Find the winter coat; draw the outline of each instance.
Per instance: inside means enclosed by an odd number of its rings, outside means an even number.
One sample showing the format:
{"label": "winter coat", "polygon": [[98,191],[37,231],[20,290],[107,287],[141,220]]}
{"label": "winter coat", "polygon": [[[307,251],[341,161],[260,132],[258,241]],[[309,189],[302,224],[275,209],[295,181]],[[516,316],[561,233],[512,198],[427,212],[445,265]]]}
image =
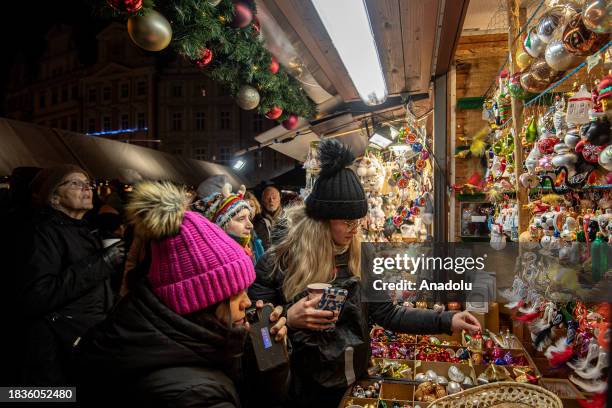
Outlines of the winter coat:
{"label": "winter coat", "polygon": [[[347,289],[348,293],[346,302],[333,331],[290,330],[289,335],[293,348],[291,364],[293,378],[292,391],[297,406],[336,407],[347,387],[355,381],[366,374],[370,356],[369,341],[369,320],[390,330],[420,334],[451,333],[452,312],[439,313],[434,311],[409,308],[393,304],[390,300],[368,303],[362,300],[362,282],[348,271],[348,254],[336,255],[336,279],[331,283],[334,287]],[[272,276],[271,255],[268,251],[256,266],[256,280],[249,290],[249,296],[253,301],[261,299],[274,304],[284,304],[288,308],[292,302],[283,296],[282,287],[285,271]],[[305,291],[295,299],[307,296]]]}
{"label": "winter coat", "polygon": [[[286,394],[288,373],[287,366],[275,372],[263,374],[243,374],[251,371],[256,360],[238,356],[244,348],[244,337],[229,339],[217,328],[203,327],[177,314],[163,304],[143,279],[139,281],[117,305],[106,321],[92,329],[82,338],[77,347],[77,358],[83,382],[79,386],[81,401],[87,406],[114,406],[121,400],[121,405],[151,407],[205,407],[226,408],[244,406],[247,401],[258,407],[255,398],[244,398],[242,405],[240,395],[256,389],[261,400],[268,398],[266,406],[272,406]],[[101,396],[100,390],[113,390],[112,395]]]}
{"label": "winter coat", "polygon": [[91,327],[104,319],[114,300],[110,285],[110,278],[114,271],[103,259],[101,242],[96,233],[91,231],[86,221],[73,219],[58,211],[47,209],[42,211],[32,223],[31,229],[23,234],[25,240],[20,247],[23,252],[19,257],[22,262],[15,275],[15,304],[21,327],[15,332],[19,336],[21,368],[20,382],[29,385],[42,385],[65,384],[69,377],[70,354],[73,342]]}
{"label": "winter coat", "polygon": [[279,208],[275,214],[271,214],[263,210],[263,212],[255,216],[252,222],[254,229],[262,244],[264,249],[267,250],[273,243],[273,237],[271,237],[272,232],[275,226],[276,221],[283,217],[283,208]]}

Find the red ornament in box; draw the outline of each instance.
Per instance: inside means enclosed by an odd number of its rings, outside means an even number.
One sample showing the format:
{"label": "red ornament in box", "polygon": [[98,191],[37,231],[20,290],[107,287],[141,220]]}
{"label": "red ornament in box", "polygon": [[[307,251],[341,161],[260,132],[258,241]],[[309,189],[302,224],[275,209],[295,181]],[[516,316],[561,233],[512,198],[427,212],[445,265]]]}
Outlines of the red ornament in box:
{"label": "red ornament in box", "polygon": [[278,107],[279,106],[274,106],[265,114],[266,118],[273,120],[275,120],[279,118],[282,114],[283,112],[282,108]]}
{"label": "red ornament in box", "polygon": [[234,18],[232,22],[232,26],[239,28],[244,28],[248,26],[251,22],[253,18],[253,14],[251,10],[248,5],[242,2],[234,2]]}
{"label": "red ornament in box", "polygon": [[286,120],[282,121],[282,125],[285,129],[290,130],[292,130],[296,128],[298,124],[298,116],[294,114],[290,114]]}
{"label": "red ornament in box", "polygon": [[117,11],[124,13],[129,13],[131,14],[136,12],[142,8],[143,0],[107,0],[107,4]]}
{"label": "red ornament in box", "polygon": [[213,58],[213,54],[211,50],[207,48],[201,48],[200,51],[200,57],[195,62],[197,66],[201,68],[205,67],[210,64]]}
{"label": "red ornament in box", "polygon": [[279,64],[275,57],[273,56],[272,56],[270,65],[269,66],[269,71],[273,74],[277,74],[279,70]]}

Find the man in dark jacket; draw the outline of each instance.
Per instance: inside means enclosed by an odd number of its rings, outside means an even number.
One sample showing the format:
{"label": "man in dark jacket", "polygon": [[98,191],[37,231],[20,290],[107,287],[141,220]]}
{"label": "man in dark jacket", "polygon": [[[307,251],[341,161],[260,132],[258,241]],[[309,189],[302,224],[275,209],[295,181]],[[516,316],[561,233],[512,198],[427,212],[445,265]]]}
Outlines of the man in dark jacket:
{"label": "man in dark jacket", "polygon": [[270,184],[263,189],[261,199],[262,213],[257,215],[253,220],[253,226],[257,236],[261,239],[264,249],[268,249],[271,245],[271,238],[270,234],[274,224],[282,214],[281,195],[280,189],[276,185]]}
{"label": "man in dark jacket", "polygon": [[22,265],[15,278],[15,308],[19,317],[21,328],[13,331],[20,339],[19,361],[20,366],[18,383],[33,386],[66,385],[70,379],[70,354],[73,342],[89,328],[105,318],[113,303],[113,298],[110,286],[110,278],[122,261],[123,249],[119,246],[103,249],[99,237],[93,233],[82,217],[91,207],[91,183],[83,170],[73,166],[60,166],[44,170],[38,175],[39,197],[44,208],[33,222],[30,231],[24,234],[24,242],[20,245]]}

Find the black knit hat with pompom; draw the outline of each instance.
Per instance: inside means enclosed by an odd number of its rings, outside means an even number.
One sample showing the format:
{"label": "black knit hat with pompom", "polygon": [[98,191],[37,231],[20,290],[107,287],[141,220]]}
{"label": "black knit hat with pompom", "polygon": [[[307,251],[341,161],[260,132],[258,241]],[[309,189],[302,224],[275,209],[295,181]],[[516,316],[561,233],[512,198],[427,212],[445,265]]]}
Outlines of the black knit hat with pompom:
{"label": "black knit hat with pompom", "polygon": [[348,147],[334,139],[328,139],[320,142],[318,152],[321,170],[311,193],[305,200],[307,216],[317,219],[361,219],[367,214],[367,201],[364,190],[358,178],[352,170],[348,168],[354,160],[354,155]]}

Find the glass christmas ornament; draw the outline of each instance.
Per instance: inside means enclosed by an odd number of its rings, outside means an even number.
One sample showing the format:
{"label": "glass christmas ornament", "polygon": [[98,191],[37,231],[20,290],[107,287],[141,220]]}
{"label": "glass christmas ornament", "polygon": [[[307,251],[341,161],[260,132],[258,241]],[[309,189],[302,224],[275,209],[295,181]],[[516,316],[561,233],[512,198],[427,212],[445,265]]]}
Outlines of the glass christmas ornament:
{"label": "glass christmas ornament", "polygon": [[566,49],[562,41],[558,39],[550,41],[547,46],[545,52],[545,61],[551,68],[557,71],[564,71],[576,67],[583,59],[571,53]]}
{"label": "glass christmas ornament", "polygon": [[566,120],[568,124],[579,125],[589,123],[589,112],[592,108],[593,104],[592,102],[591,93],[587,90],[586,85],[582,84],[578,92],[568,99]]}
{"label": "glass christmas ornament", "polygon": [[571,53],[578,56],[587,56],[591,55],[601,48],[608,40],[610,34],[598,34],[588,29],[583,22],[581,14],[578,14],[573,17],[567,25],[563,33],[562,39],[565,47]]}
{"label": "glass christmas ornament", "polygon": [[528,33],[524,40],[523,45],[524,49],[530,56],[534,58],[538,58],[545,51],[546,44],[537,34],[535,26]]}
{"label": "glass christmas ornament", "polygon": [[586,27],[593,32],[602,34],[612,32],[612,1],[608,0],[589,0],[583,10],[582,15],[583,21]]}

